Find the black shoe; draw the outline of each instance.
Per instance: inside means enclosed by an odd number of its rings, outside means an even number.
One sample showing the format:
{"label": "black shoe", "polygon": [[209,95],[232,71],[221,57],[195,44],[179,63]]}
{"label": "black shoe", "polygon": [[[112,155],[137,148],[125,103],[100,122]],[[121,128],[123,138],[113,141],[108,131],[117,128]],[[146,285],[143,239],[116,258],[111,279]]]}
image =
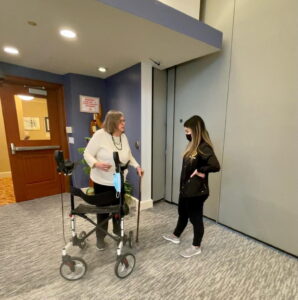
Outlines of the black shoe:
{"label": "black shoe", "polygon": [[97,244],[96,245],[97,249],[101,251],[105,250],[105,242],[102,240],[97,240]]}

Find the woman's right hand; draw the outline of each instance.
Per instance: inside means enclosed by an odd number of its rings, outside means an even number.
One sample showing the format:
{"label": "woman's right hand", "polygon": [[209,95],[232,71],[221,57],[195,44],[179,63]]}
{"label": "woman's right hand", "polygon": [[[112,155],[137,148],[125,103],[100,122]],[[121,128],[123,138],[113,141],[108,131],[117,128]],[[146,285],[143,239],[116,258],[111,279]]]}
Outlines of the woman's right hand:
{"label": "woman's right hand", "polygon": [[198,176],[202,178],[205,178],[207,176],[203,173],[199,172],[196,170],[195,170],[190,177],[191,178],[195,176]]}
{"label": "woman's right hand", "polygon": [[96,162],[94,165],[94,167],[102,170],[106,172],[108,172],[112,165],[108,163],[102,162]]}

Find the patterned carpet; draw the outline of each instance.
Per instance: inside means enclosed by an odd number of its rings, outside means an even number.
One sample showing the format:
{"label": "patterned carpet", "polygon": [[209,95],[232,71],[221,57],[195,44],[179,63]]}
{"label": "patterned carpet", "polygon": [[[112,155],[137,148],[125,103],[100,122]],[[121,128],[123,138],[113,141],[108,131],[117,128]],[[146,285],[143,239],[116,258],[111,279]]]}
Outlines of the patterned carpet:
{"label": "patterned carpet", "polygon": [[[161,235],[166,232],[171,232],[175,224],[177,215],[177,207],[163,202],[155,204],[153,209],[143,211],[141,215],[140,240],[136,254],[137,260],[133,273],[126,279],[120,280],[114,275],[115,255],[115,243],[107,238],[108,248],[100,253],[95,247],[95,236],[90,236],[87,249],[71,249],[70,253],[84,258],[88,265],[88,270],[84,278],[76,282],[68,282],[59,276],[59,267],[61,260],[61,250],[63,245],[61,225],[61,205],[59,196],[54,196],[0,207],[0,298],[9,300],[24,299],[98,299],[102,300],[111,299],[151,299],[242,300],[298,300],[298,260],[265,245],[219,225],[209,220],[205,220],[205,237],[203,241],[202,254],[190,259],[184,259],[178,255],[179,251],[190,244],[192,239],[192,228],[188,226],[179,246],[162,240]],[[136,216],[129,216],[126,220],[126,230],[135,229]],[[77,223],[79,231],[90,227],[88,222],[78,218]],[[65,228],[68,238],[70,233],[67,217],[68,208],[65,212],[66,223]],[[64,203],[68,207],[68,197],[64,195]]]}
{"label": "patterned carpet", "polygon": [[11,177],[7,177],[5,178],[0,178],[0,206],[16,202],[15,199],[15,195],[14,195],[12,179]]}

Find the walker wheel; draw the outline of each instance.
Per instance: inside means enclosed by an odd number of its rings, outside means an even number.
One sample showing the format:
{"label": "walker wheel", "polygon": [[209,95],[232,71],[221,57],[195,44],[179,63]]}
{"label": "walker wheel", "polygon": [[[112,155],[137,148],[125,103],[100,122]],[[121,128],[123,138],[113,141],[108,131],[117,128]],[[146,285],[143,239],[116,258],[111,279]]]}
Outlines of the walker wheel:
{"label": "walker wheel", "polygon": [[84,260],[78,257],[70,257],[67,261],[63,261],[60,266],[60,275],[65,279],[71,281],[73,281],[81,279],[85,274],[87,270],[87,265]]}
{"label": "walker wheel", "polygon": [[[87,233],[84,231],[80,232],[80,233],[78,237],[78,239],[81,240],[86,237]],[[82,241],[78,241],[80,242],[79,245],[80,248],[83,249],[85,248],[87,244],[86,239],[85,240],[81,242]]]}
{"label": "walker wheel", "polygon": [[125,253],[127,254],[122,255],[118,258],[116,263],[115,266],[115,273],[117,277],[121,279],[125,278],[131,274],[135,266],[136,259],[134,255],[130,253]]}
{"label": "walker wheel", "polygon": [[129,231],[129,240],[128,238],[129,242],[129,246],[131,249],[134,248],[134,244],[133,231]]}

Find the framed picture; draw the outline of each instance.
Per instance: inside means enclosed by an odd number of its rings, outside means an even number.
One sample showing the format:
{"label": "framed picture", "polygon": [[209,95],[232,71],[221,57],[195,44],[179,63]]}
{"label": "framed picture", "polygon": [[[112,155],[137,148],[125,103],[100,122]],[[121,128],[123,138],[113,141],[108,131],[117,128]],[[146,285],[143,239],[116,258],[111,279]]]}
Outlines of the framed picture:
{"label": "framed picture", "polygon": [[40,130],[40,124],[39,117],[23,117],[24,127],[25,130]]}
{"label": "framed picture", "polygon": [[46,132],[50,132],[49,119],[49,117],[45,117],[45,128]]}

